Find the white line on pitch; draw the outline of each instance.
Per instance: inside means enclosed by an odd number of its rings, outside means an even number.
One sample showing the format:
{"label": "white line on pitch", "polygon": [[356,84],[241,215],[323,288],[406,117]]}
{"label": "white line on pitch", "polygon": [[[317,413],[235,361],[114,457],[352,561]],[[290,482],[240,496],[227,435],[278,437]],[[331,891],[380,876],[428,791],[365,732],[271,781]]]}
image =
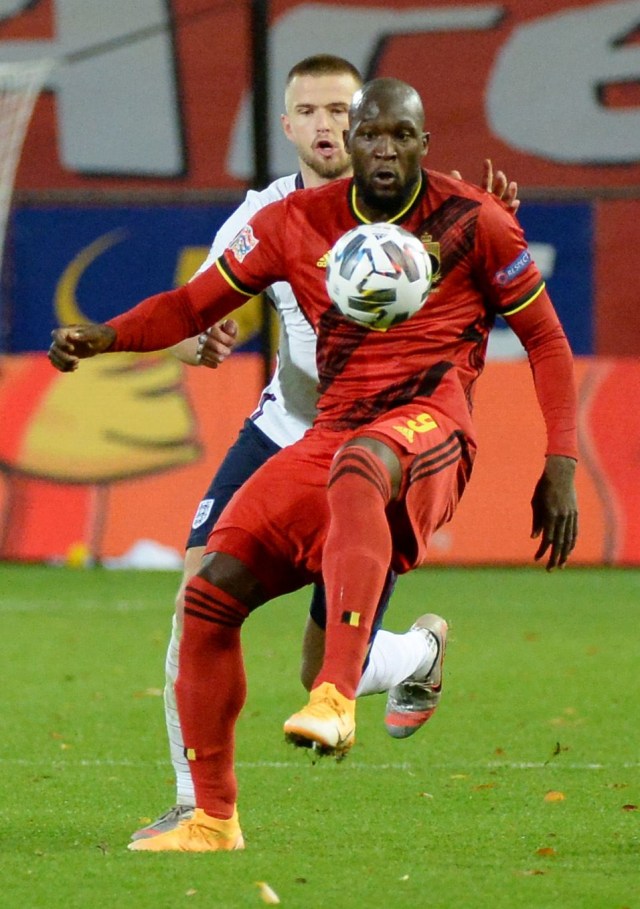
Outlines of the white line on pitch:
{"label": "white line on pitch", "polygon": [[[390,770],[394,771],[431,770],[449,771],[453,773],[467,773],[498,770],[543,770],[548,769],[578,771],[605,771],[640,768],[640,762],[600,763],[569,763],[552,760],[547,762],[492,762],[462,765],[434,763],[415,765],[406,762],[401,763],[368,764],[349,759],[344,766],[352,770],[373,771]],[[167,767],[167,762],[162,760],[132,761],[121,759],[81,759],[77,761],[52,758],[48,761],[22,758],[0,758],[0,765],[7,765],[32,767],[52,766],[62,769],[72,769],[78,767],[106,767],[139,768],[152,766]],[[299,761],[240,761],[235,764],[238,769],[299,769],[309,765],[311,761],[306,762],[303,755]],[[331,760],[325,760],[323,764],[331,764]]]}

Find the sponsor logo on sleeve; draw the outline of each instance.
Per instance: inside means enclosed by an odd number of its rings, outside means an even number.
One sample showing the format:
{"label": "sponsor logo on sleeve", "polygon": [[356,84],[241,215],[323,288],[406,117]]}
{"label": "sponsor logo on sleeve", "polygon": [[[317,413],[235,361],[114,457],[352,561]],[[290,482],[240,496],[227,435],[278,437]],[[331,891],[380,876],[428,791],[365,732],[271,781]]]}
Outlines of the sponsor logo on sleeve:
{"label": "sponsor logo on sleeve", "polygon": [[246,225],[236,236],[230,243],[228,248],[234,255],[238,262],[242,262],[247,255],[256,247],[259,241],[256,238],[250,225]]}
{"label": "sponsor logo on sleeve", "polygon": [[508,265],[497,272],[494,277],[494,282],[502,287],[510,283],[528,267],[532,263],[532,258],[528,249],[520,253],[520,255]]}

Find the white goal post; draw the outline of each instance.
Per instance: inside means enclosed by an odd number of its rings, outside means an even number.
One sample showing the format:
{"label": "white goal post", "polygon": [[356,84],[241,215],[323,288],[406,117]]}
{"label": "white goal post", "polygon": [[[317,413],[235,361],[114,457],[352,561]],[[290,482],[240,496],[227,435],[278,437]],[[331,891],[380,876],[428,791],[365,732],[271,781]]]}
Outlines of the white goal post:
{"label": "white goal post", "polygon": [[56,64],[56,60],[49,58],[8,63],[0,61],[0,265],[3,258],[6,232],[14,186],[15,176],[29,122],[38,96],[49,74]]}

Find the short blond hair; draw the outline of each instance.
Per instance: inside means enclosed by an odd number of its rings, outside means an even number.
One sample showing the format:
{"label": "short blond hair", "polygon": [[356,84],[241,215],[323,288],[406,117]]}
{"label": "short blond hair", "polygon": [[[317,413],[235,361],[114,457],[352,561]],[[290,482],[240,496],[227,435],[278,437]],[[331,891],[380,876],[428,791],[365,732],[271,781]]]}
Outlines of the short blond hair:
{"label": "short blond hair", "polygon": [[285,88],[289,87],[294,78],[301,76],[351,75],[359,87],[363,84],[362,76],[356,67],[344,58],[328,54],[319,54],[305,58],[294,65],[288,73]]}

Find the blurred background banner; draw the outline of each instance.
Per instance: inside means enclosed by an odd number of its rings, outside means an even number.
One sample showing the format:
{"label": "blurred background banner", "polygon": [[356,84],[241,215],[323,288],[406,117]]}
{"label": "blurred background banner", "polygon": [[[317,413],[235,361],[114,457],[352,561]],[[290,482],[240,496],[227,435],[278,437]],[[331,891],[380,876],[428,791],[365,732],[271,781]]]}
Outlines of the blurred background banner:
{"label": "blurred background banner", "polygon": [[[456,165],[466,174],[476,174],[479,156],[490,155],[529,187],[584,191],[640,186],[640,147],[638,7],[634,0],[593,3],[588,0],[505,0],[497,2],[417,4],[406,0],[378,3],[357,0],[314,3],[274,0],[270,5],[270,122],[276,127],[287,70],[305,55],[324,51],[346,56],[367,76],[392,75],[412,82],[424,99],[433,140],[431,165],[442,170]],[[18,175],[18,187],[34,189],[65,188],[88,189],[170,187],[208,190],[212,188],[240,189],[252,175],[250,2],[216,0],[24,0],[7,0],[0,4],[0,59],[9,62],[45,56],[62,60],[49,77],[33,118]],[[278,129],[273,129],[270,142],[274,175],[290,172],[292,152]]]}
{"label": "blurred background banner", "polygon": [[[497,3],[328,2],[183,0],[0,0],[0,153],[19,130],[7,101],[23,98],[25,136],[17,144],[15,165],[0,172],[9,212],[0,299],[0,559],[119,559],[144,539],[179,558],[191,514],[227,446],[256,402],[265,369],[263,311],[255,302],[241,310],[242,351],[216,373],[184,367],[166,356],[114,358],[87,369],[82,380],[54,374],[43,354],[54,326],[83,319],[104,320],[152,293],[187,281],[204,258],[216,230],[257,179],[256,159],[264,158],[271,178],[293,171],[296,159],[279,126],[286,72],[303,56],[326,51],[348,57],[367,77],[391,75],[410,81],[422,94],[432,137],[427,166],[479,180],[484,156],[519,182],[523,202],[519,215],[579,362],[582,458],[580,468],[583,533],[576,559],[588,563],[640,564],[637,491],[640,487],[640,371],[640,9],[637,1],[507,0]],[[504,325],[493,331],[487,373],[479,384],[477,414],[483,439],[476,477],[453,524],[434,541],[433,558],[447,562],[529,561],[533,548],[528,536],[528,504],[542,454],[542,436],[522,348]],[[32,113],[11,71],[33,60],[44,60]],[[497,513],[495,502],[505,488],[513,514]],[[269,22],[268,37],[255,34],[256,22]],[[513,453],[505,470],[504,450]]]}
{"label": "blurred background banner", "polygon": [[[56,373],[42,354],[13,355],[0,360],[0,528],[0,559],[42,561],[121,561],[125,563],[177,566],[196,506],[244,418],[255,405],[262,380],[261,355],[240,352],[215,373],[182,367],[170,356],[113,355],[84,363],[84,378]],[[473,478],[453,521],[437,533],[430,548],[433,562],[450,564],[530,564],[537,543],[529,538],[531,516],[529,503],[544,453],[544,435],[527,362],[489,362],[478,388],[475,410],[480,445]],[[640,362],[631,359],[578,358],[577,373],[580,397],[580,460],[577,482],[580,505],[581,536],[573,562],[579,564],[640,565],[640,408],[628,406],[640,389]]]}

